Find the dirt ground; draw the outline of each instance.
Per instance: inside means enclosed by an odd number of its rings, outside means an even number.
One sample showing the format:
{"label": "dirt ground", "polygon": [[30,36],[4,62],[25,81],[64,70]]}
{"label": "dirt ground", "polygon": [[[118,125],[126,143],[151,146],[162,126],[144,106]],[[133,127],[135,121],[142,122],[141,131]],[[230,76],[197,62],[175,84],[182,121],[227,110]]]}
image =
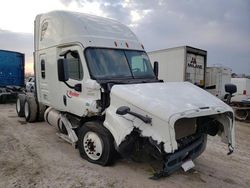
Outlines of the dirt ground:
{"label": "dirt ground", "polygon": [[148,179],[152,174],[152,167],[144,163],[136,163],[128,160],[120,159],[111,167],[103,167],[89,163],[81,158],[78,151],[70,145],[56,136],[57,130],[44,122],[38,123],[27,123],[21,118],[17,117],[14,104],[2,104],[0,107],[0,188],[11,187],[21,187],[25,188],[32,187],[62,187],[66,188],[75,187],[156,187],[169,187],[173,188],[178,187],[250,187],[250,123],[245,123],[237,122],[236,127],[236,150],[232,155],[227,156],[227,146],[220,141],[219,137],[209,137],[206,151],[195,161],[195,168],[186,173],[180,170],[168,177],[156,181]]}

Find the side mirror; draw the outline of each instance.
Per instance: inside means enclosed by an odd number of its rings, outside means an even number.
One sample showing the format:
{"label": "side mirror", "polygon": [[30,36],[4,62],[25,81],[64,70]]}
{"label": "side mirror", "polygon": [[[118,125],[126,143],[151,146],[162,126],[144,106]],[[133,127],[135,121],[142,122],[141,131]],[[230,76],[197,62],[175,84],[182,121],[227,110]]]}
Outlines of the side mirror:
{"label": "side mirror", "polygon": [[81,84],[77,84],[74,86],[74,90],[78,92],[81,92],[82,90],[82,85]]}
{"label": "side mirror", "polygon": [[154,73],[157,79],[158,79],[159,65],[157,61],[154,62],[154,68],[153,66],[154,70]]}
{"label": "side mirror", "polygon": [[118,108],[116,112],[116,114],[121,115],[125,115],[129,113],[130,112],[130,108],[126,106],[122,106]]}
{"label": "side mirror", "polygon": [[64,82],[69,80],[68,69],[68,63],[66,59],[58,59],[57,63],[58,75],[58,80]]}
{"label": "side mirror", "polygon": [[237,86],[233,84],[225,84],[225,91],[230,94],[232,95],[233,94],[237,92]]}

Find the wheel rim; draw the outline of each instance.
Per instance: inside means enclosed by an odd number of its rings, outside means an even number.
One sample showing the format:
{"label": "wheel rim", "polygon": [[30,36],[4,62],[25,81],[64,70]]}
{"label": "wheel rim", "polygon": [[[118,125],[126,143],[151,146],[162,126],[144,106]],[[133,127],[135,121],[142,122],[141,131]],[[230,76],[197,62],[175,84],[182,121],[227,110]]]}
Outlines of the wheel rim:
{"label": "wheel rim", "polygon": [[25,102],[25,107],[24,105],[25,109],[24,107],[25,113],[25,117],[27,118],[29,115],[29,109],[28,102]]}
{"label": "wheel rim", "polygon": [[93,160],[97,160],[102,156],[103,148],[103,143],[101,139],[96,133],[92,132],[87,132],[84,137],[83,142],[84,150],[88,157]]}
{"label": "wheel rim", "polygon": [[20,105],[21,107],[20,100],[18,97],[17,102],[17,107],[16,105],[17,109],[18,114],[19,113],[21,108]]}

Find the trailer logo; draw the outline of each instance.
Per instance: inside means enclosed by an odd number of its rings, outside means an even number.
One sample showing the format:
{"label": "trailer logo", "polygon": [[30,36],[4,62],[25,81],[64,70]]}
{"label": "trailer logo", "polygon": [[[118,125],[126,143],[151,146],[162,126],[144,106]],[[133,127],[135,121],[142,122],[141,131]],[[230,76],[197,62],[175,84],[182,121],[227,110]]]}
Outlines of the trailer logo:
{"label": "trailer logo", "polygon": [[197,58],[192,57],[191,61],[192,62],[188,63],[188,67],[196,68],[201,69],[202,69],[202,65],[197,64],[196,59]]}
{"label": "trailer logo", "polygon": [[80,96],[79,95],[79,93],[71,91],[68,90],[66,94],[69,98],[76,97]]}

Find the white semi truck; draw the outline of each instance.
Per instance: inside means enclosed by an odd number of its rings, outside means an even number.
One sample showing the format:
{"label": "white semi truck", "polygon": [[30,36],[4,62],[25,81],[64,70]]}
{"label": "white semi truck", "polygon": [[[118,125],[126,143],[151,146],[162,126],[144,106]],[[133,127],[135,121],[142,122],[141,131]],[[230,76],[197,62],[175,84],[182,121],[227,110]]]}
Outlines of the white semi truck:
{"label": "white semi truck", "polygon": [[127,27],[114,20],[85,14],[61,11],[55,11],[39,15],[35,18],[35,42],[34,63],[36,94],[19,95],[16,106],[18,115],[25,116],[27,123],[41,120],[43,116],[48,123],[59,128],[59,136],[77,147],[82,157],[90,162],[102,165],[108,165],[113,161],[116,151],[123,156],[132,156],[137,151],[142,151],[163,162],[162,167],[154,177],[160,177],[170,174],[196,158],[205,150],[207,135],[219,135],[224,143],[228,145],[230,155],[233,151],[235,146],[234,116],[232,108],[227,105],[217,98],[196,86],[187,82],[164,83],[157,78],[158,72],[158,66],[156,62],[153,69],[143,46],[138,40],[134,33]]}
{"label": "white semi truck", "polygon": [[149,57],[152,63],[156,61],[158,62],[160,67],[159,72],[159,78],[167,82],[182,82],[187,81],[196,85],[203,88],[205,87],[205,72],[207,57],[207,52],[204,50],[188,46],[182,46],[180,47],[170,48],[148,52]]}
{"label": "white semi truck", "polygon": [[206,77],[205,82],[206,90],[215,96],[216,96],[222,100],[226,100],[227,98],[228,93],[225,90],[225,85],[231,83],[231,77],[232,71],[230,68],[219,66],[215,66],[211,67],[206,67]]}
{"label": "white semi truck", "polygon": [[236,93],[232,96],[230,105],[233,107],[235,114],[236,119],[239,120],[243,121],[247,120],[247,122],[250,118],[250,79],[248,78],[232,78],[231,81],[231,83],[235,85],[237,88],[237,89]]}
{"label": "white semi truck", "polygon": [[248,78],[231,78],[231,83],[236,85],[237,87],[237,91],[234,96],[231,100],[233,101],[231,102],[240,102],[248,100],[250,100],[250,79]]}

